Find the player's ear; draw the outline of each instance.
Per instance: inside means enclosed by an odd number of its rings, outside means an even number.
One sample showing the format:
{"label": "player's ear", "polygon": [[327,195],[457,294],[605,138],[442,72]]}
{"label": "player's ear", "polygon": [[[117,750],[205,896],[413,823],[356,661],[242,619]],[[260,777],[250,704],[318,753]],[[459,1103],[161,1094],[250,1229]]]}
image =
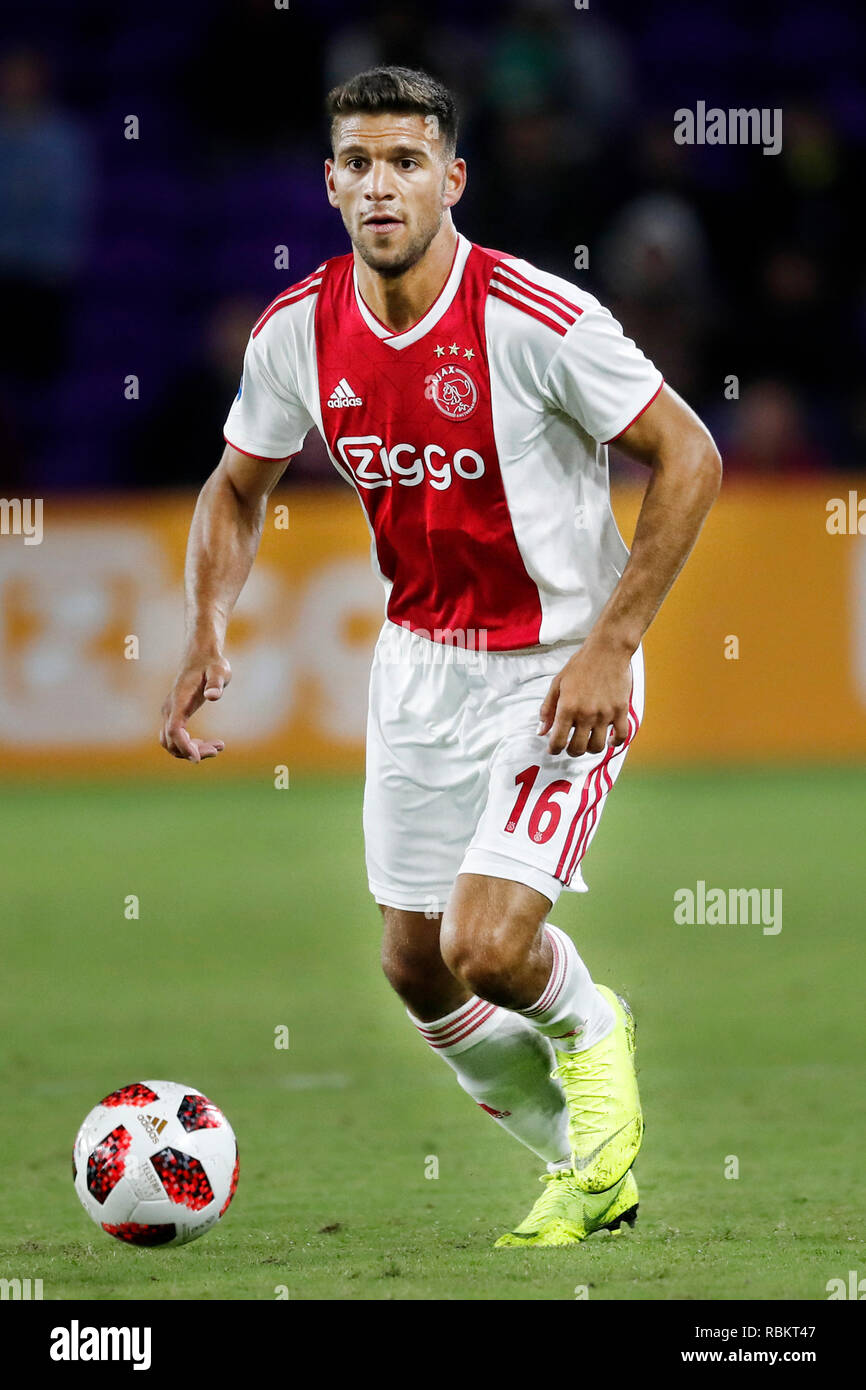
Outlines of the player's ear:
{"label": "player's ear", "polygon": [[332,158],[325,159],[325,176],[327,196],[331,206],[335,207],[339,206],[338,198],[335,190],[334,179],[335,162]]}
{"label": "player's ear", "polygon": [[443,206],[450,208],[460,201],[466,186],[467,176],[466,161],[461,158],[455,158],[448,163],[443,190]]}

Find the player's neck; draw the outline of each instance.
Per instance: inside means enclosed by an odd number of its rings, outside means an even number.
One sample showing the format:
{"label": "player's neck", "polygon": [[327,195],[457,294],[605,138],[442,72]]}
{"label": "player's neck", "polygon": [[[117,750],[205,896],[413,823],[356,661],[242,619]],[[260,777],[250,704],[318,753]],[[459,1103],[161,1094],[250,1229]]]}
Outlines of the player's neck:
{"label": "player's neck", "polygon": [[381,276],[355,254],[359,290],[365,302],[374,315],[395,333],[406,331],[423,317],[442,291],[453,265],[458,235],[449,217],[445,219],[439,231],[420,260],[399,277],[391,278]]}

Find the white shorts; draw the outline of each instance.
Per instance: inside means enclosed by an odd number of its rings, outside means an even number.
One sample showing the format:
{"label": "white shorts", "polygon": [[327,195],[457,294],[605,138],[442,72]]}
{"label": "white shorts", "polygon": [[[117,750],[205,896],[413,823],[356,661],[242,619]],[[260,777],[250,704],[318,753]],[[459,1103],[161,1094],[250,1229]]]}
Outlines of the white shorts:
{"label": "white shorts", "polygon": [[458,873],[476,873],[525,883],[555,902],[563,889],[585,893],[581,863],[596,831],[605,802],[644,714],[644,664],[640,646],[631,661],[633,683],[626,744],[573,758],[548,752],[548,736],[537,736],[540,708],[552,680],[581,643],[511,652],[466,651],[427,639],[386,620],[376,645],[370,681],[364,823],[369,888],[379,904],[432,914],[442,912]]}

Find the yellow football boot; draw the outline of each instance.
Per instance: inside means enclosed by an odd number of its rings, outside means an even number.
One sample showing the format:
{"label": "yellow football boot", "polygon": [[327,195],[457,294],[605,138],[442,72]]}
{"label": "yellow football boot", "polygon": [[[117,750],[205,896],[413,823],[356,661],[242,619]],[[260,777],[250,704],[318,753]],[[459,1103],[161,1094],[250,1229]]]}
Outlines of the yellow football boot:
{"label": "yellow football boot", "polygon": [[612,1032],[589,1049],[576,1053],[556,1052],[558,1065],[552,1075],[561,1082],[569,1115],[569,1139],[572,1150],[572,1172],[575,1184],[586,1193],[605,1193],[625,1175],[636,1158],[643,1137],[643,1123],[635,1067],[635,1024],[631,1010],[624,1000],[607,987],[597,986],[598,991],[613,1007],[616,1021]]}
{"label": "yellow football boot", "polygon": [[598,1194],[587,1194],[577,1186],[573,1172],[567,1168],[541,1177],[545,1188],[525,1220],[512,1231],[500,1236],[493,1248],[554,1248],[578,1244],[594,1231],[607,1230],[619,1235],[623,1222],[633,1227],[637,1217],[639,1199],[636,1181],[631,1171],[608,1191]]}

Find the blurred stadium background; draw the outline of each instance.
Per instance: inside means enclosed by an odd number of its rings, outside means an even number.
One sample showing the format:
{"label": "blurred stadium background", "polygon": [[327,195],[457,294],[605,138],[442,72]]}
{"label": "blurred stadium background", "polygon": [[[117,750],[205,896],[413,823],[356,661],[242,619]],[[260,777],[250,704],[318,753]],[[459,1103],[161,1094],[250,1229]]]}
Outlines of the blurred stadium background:
{"label": "blurred stadium background", "polygon": [[[338,79],[379,60],[425,65],[457,89],[471,179],[456,222],[472,238],[522,255],[597,292],[714,431],[726,464],[725,492],[698,551],[649,639],[651,711],[636,758],[774,756],[811,759],[866,751],[866,570],[860,538],[827,534],[827,501],[857,488],[866,444],[863,362],[866,302],[857,210],[866,121],[866,96],[856,73],[865,22],[841,4],[692,5],[623,3],[579,12],[564,0],[355,4],[324,0],[280,10],[269,0],[150,5],[141,11],[85,0],[74,9],[46,0],[35,22],[31,5],[7,4],[0,70],[0,292],[4,307],[0,384],[3,495],[45,499],[43,545],[2,536],[0,579],[5,619],[0,640],[0,751],[8,768],[125,765],[173,776],[151,744],[155,715],[177,656],[181,554],[195,493],[216,463],[250,325],[271,297],[348,243],[322,189],[323,92]],[[277,748],[289,762],[358,766],[364,713],[356,696],[382,603],[365,561],[366,527],[314,433],[279,490],[291,513],[289,528],[269,535],[231,638],[239,680],[219,717],[234,747],[224,775]],[[783,152],[767,157],[757,147],[686,147],[673,142],[673,111],[696,103],[783,108]],[[644,480],[641,468],[613,455],[616,512],[628,540]],[[821,738],[802,738],[802,708],[821,710]],[[125,634],[141,637],[139,661],[122,659]],[[739,660],[722,650],[727,636],[740,637]],[[287,248],[290,270],[274,268],[277,247]],[[573,269],[578,246],[588,248],[588,269]],[[138,139],[125,139],[129,116],[138,117]]]}
{"label": "blurred stadium background", "polygon": [[[690,563],[647,639],[648,707],[625,777],[588,862],[589,906],[569,901],[557,917],[643,1006],[655,1148],[645,1159],[667,1242],[701,1212],[695,1239],[716,1250],[700,1277],[686,1251],[661,1270],[612,1275],[600,1297],[818,1297],[859,1236],[851,1106],[862,1045],[853,991],[863,968],[863,766],[866,758],[866,535],[858,534],[857,501],[866,496],[866,337],[860,210],[866,110],[860,74],[865,18],[838,1],[722,5],[624,1],[577,12],[569,0],[188,0],[119,7],[107,0],[7,0],[0,48],[0,494],[44,500],[44,540],[0,535],[0,776],[8,930],[4,967],[6,1070],[17,1112],[44,1137],[43,1159],[6,1132],[6,1170],[29,1196],[3,1215],[19,1272],[21,1223],[38,1250],[51,1188],[51,1223],[69,1242],[83,1234],[67,1185],[67,1129],[115,1084],[160,1072],[214,1092],[274,1185],[251,1185],[244,1230],[328,1219],[330,1196],[284,1187],[261,1108],[274,1067],[300,1067],[290,1087],[298,1165],[320,1146],[330,1162],[332,1089],[348,1085],[341,1107],[367,1203],[385,1172],[400,1187],[407,1125],[456,1153],[470,1135],[486,1178],[484,1220],[516,1217],[514,1174],[530,1172],[524,1155],[505,1150],[411,1037],[379,974],[359,836],[364,691],[381,599],[359,508],[313,436],[290,467],[273,504],[288,507],[286,527],[271,524],[229,635],[235,679],[224,702],[197,723],[227,738],[224,757],[197,770],[168,759],[155,743],[180,646],[184,542],[196,494],[219,455],[249,329],[263,305],[347,243],[339,216],[326,204],[320,171],[326,149],[321,109],[325,90],[377,62],[425,66],[457,89],[470,186],[454,220],[471,238],[576,280],[602,299],[714,431],[727,468],[723,492]],[[779,937],[673,927],[671,893],[700,880],[784,888],[785,926]],[[673,111],[702,101],[715,106],[782,107],[785,143],[778,157],[751,147],[679,147],[673,140]],[[720,1181],[724,1154],[751,1147],[760,1176],[761,1233],[776,1219],[773,1275],[733,1248],[756,1191]],[[322,1296],[435,1296],[425,1272],[386,1293],[373,1255],[362,1282],[343,1286],[326,1261],[307,1287]],[[613,454],[614,510],[627,541],[642,497],[643,471]],[[162,1025],[184,1017],[184,989],[174,970],[190,971],[200,1006],[200,1024],[171,1035]],[[148,901],[137,931],[117,958],[116,934],[124,931],[122,900],[131,892]],[[319,1012],[331,1004],[359,1044],[352,1065],[333,1017],[323,1053]],[[90,1297],[126,1296],[107,1251]],[[210,1296],[203,1267],[188,1260],[176,1296]],[[815,1185],[833,1184],[820,1211],[796,1208],[805,1235],[783,1228],[792,1202],[815,1201]],[[81,1291],[75,1257],[55,1253],[57,1289]],[[442,1229],[465,1222],[477,1171],[455,1159],[469,1183]],[[389,1108],[384,1077],[411,1078],[409,1109]],[[272,1053],[271,1024],[291,1022],[295,1039],[287,1061]],[[855,521],[842,535],[828,531],[828,505],[835,497]],[[82,1000],[100,998],[100,1045],[85,1024]],[[520,1297],[525,1285],[481,1284],[471,1296]],[[275,813],[274,766],[290,769],[290,794]],[[62,1134],[36,1102],[49,1094],[60,1108]],[[530,1297],[571,1297],[543,1278]],[[384,1211],[368,1214],[371,1251]],[[588,267],[574,270],[575,247],[587,246]],[[275,248],[285,246],[289,269],[275,270]]]}

